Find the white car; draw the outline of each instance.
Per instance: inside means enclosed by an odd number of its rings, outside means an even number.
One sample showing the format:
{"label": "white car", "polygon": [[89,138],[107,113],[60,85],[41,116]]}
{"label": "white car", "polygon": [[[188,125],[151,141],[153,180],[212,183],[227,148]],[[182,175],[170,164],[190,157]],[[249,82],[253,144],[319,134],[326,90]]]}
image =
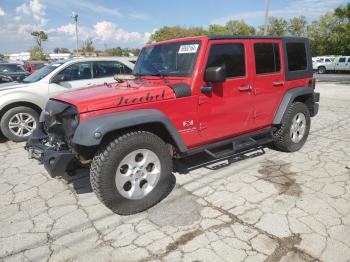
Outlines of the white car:
{"label": "white car", "polygon": [[19,82],[14,82],[0,85],[0,126],[2,134],[10,140],[18,142],[26,140],[33,132],[38,122],[39,115],[46,104],[47,100],[51,97],[67,91],[115,81],[113,77],[116,74],[131,74],[134,64],[124,57],[101,57],[99,58],[83,58],[67,60],[55,62],[46,66]]}
{"label": "white car", "polygon": [[313,70],[317,71],[318,73],[323,74],[327,72],[327,71],[334,70],[334,57],[318,57],[314,59],[313,64]]}
{"label": "white car", "polygon": [[323,74],[327,72],[328,71],[346,71],[350,72],[350,56],[341,56],[336,58],[332,57],[320,57],[314,62],[313,63],[313,70],[318,71],[318,73]]}

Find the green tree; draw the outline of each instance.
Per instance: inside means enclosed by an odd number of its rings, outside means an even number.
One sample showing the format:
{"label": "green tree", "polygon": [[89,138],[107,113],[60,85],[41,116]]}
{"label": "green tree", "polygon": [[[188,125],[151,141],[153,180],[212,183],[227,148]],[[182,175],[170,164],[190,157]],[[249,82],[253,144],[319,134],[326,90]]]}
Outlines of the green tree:
{"label": "green tree", "polygon": [[287,25],[288,34],[294,36],[303,36],[303,37],[307,35],[307,21],[305,16],[298,16],[300,17],[295,17],[289,20],[288,27]]}
{"label": "green tree", "polygon": [[234,35],[252,35],[256,33],[256,31],[254,27],[244,22],[244,20],[231,20],[226,23],[226,28],[229,32],[230,33]]}
{"label": "green tree", "polygon": [[173,39],[185,37],[195,36],[206,35],[207,33],[208,32],[201,27],[183,28],[179,26],[170,27],[166,26],[164,26],[151,35],[149,43],[150,42],[156,42]]}
{"label": "green tree", "polygon": [[58,47],[54,49],[53,52],[56,53],[70,53],[69,49],[65,48],[60,48]]}
{"label": "green tree", "polygon": [[30,51],[30,59],[33,60],[47,60],[47,59],[41,48],[38,46],[34,46]]}
{"label": "green tree", "polygon": [[43,31],[34,31],[30,33],[34,38],[38,47],[39,47],[41,51],[42,49],[42,42],[47,41],[48,39],[48,35]]}
{"label": "green tree", "polygon": [[93,44],[93,42],[92,38],[90,38],[86,39],[83,43],[83,45],[81,49],[80,50],[80,51],[85,52],[94,52],[96,50]]}
{"label": "green tree", "polygon": [[211,24],[210,26],[209,24],[208,30],[208,34],[211,35],[221,35],[230,34],[230,30],[229,32],[228,29],[224,26],[216,24]]}
{"label": "green tree", "polygon": [[[283,18],[270,17],[268,23],[268,35],[282,36],[287,34],[287,32],[288,22]],[[258,34],[262,35],[263,33],[264,35],[264,27],[262,24],[259,28]]]}

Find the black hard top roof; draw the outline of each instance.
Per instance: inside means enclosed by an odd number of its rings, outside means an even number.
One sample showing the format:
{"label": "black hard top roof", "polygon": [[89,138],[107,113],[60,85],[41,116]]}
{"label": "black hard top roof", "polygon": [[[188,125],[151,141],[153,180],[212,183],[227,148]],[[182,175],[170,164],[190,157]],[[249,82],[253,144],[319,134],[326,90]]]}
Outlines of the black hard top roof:
{"label": "black hard top roof", "polygon": [[208,39],[211,40],[230,39],[286,39],[290,40],[295,39],[306,39],[305,37],[287,36],[276,36],[266,35],[268,36],[262,35],[208,35]]}

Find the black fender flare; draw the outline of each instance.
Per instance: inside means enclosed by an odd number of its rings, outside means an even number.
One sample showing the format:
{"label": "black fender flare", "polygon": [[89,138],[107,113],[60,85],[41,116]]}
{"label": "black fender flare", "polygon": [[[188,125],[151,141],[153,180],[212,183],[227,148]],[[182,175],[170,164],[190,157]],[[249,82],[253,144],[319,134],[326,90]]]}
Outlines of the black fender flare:
{"label": "black fender flare", "polygon": [[283,116],[287,109],[289,105],[291,105],[295,99],[296,98],[300,96],[307,95],[314,96],[314,89],[309,87],[298,87],[289,90],[285,93],[279,106],[275,114],[272,124],[276,125],[281,124]]}
{"label": "black fender flare", "polygon": [[169,120],[167,116],[158,110],[152,109],[142,109],[138,110],[134,110],[121,112],[117,112],[91,118],[84,121],[79,124],[74,134],[72,141],[75,144],[83,146],[95,146],[99,145],[106,134],[112,131],[144,124],[155,123],[159,123],[163,125],[175,142],[181,152],[186,152],[188,149],[173,123]]}

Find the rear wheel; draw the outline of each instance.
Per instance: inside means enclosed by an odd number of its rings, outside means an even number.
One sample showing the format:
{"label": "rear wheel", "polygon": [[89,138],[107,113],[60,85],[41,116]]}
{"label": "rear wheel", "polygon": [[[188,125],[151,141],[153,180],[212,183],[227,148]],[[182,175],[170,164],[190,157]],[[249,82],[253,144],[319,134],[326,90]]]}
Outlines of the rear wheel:
{"label": "rear wheel", "polygon": [[282,120],[281,127],[275,132],[274,137],[274,146],[278,149],[285,152],[291,152],[298,151],[305,143],[307,139],[309,132],[311,123],[309,110],[305,104],[300,102],[295,102],[288,108]]}
{"label": "rear wheel", "polygon": [[5,113],[1,119],[0,125],[3,135],[10,140],[15,142],[19,142],[26,141],[31,134],[32,134],[36,127],[38,122],[39,116],[37,112],[29,107],[25,107],[21,106],[22,107],[16,107],[12,108]]}
{"label": "rear wheel", "polygon": [[119,137],[108,144],[99,151],[94,158],[91,167],[90,173],[91,185],[98,198],[109,208],[114,212],[118,214],[125,215],[133,214],[148,209],[163,199],[167,194],[171,187],[172,160],[168,148],[162,139],[152,133],[141,131],[131,132]]}

